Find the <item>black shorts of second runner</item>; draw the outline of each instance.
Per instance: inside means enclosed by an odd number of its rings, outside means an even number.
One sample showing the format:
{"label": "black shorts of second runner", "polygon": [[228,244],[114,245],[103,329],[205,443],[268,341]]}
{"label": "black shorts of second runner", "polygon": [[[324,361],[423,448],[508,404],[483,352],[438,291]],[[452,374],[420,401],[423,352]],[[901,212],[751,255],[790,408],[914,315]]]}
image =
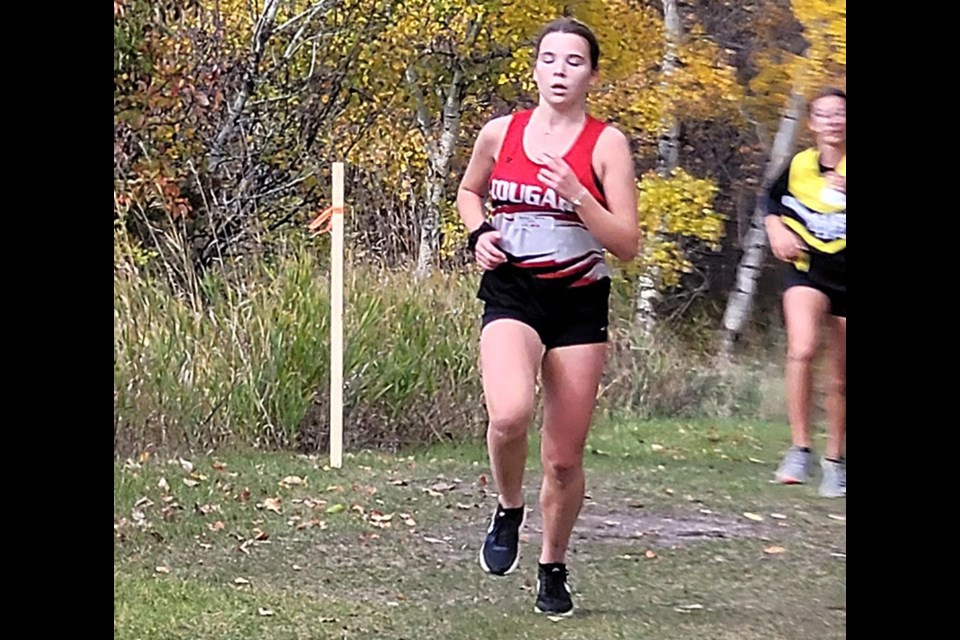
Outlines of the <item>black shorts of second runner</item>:
{"label": "black shorts of second runner", "polygon": [[493,270],[484,272],[478,296],[485,304],[482,319],[482,328],[497,319],[512,319],[525,323],[536,331],[546,350],[567,346],[607,342],[610,280],[606,278],[595,283],[580,287],[566,287],[559,283],[542,283],[520,269],[505,264]]}
{"label": "black shorts of second runner", "polygon": [[826,295],[829,301],[829,311],[831,316],[846,318],[846,308],[847,304],[846,291],[834,288],[818,283],[811,279],[807,273],[799,271],[791,265],[787,267],[784,283],[785,290],[791,287],[798,286],[810,287],[822,292]]}

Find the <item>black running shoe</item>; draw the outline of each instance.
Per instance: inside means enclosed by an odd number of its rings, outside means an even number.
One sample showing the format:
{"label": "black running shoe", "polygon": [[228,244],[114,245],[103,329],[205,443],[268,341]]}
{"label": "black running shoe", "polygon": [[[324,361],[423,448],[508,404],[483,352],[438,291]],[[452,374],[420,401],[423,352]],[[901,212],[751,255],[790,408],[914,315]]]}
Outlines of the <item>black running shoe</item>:
{"label": "black running shoe", "polygon": [[573,612],[573,605],[567,580],[568,573],[565,564],[561,563],[538,564],[538,595],[535,608],[536,612],[554,616],[570,616]]}
{"label": "black running shoe", "polygon": [[519,561],[519,532],[525,520],[525,508],[504,509],[499,503],[492,519],[479,556],[479,561],[482,568],[489,573],[502,576],[510,573],[516,569]]}

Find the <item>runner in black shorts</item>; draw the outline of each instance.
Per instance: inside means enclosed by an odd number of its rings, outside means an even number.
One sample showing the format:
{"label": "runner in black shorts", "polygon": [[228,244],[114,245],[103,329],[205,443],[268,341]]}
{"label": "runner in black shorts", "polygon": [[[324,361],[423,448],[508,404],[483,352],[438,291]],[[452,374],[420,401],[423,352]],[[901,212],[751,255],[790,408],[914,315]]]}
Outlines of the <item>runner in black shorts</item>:
{"label": "runner in black shorts", "polygon": [[[534,75],[540,95],[538,107],[493,119],[480,132],[457,196],[458,211],[470,232],[470,247],[484,272],[478,296],[485,303],[480,342],[480,362],[489,421],[487,437],[492,473],[498,489],[498,503],[479,553],[480,567],[494,575],[510,574],[519,563],[519,534],[526,512],[522,485],[527,451],[527,430],[534,414],[537,377],[542,374],[544,406],[541,447],[543,474],[540,501],[543,523],[543,542],[539,560],[536,611],[553,615],[570,615],[573,605],[567,580],[566,550],[584,496],[583,452],[606,356],[608,300],[611,282],[603,251],[608,250],[624,261],[632,259],[639,249],[636,177],[628,141],[620,131],[586,114],[586,93],[597,76],[599,49],[595,35],[581,23],[562,18],[546,26],[537,39]],[[493,209],[489,220],[485,219],[484,202],[488,197]]]}
{"label": "runner in black shorts", "polygon": [[829,361],[832,378],[827,400],[828,438],[825,454],[821,461],[822,477],[818,493],[826,497],[845,497],[846,365],[846,279],[845,274],[846,234],[845,93],[835,88],[819,93],[810,103],[809,127],[816,134],[816,146],[797,153],[771,188],[767,202],[765,221],[772,251],[777,258],[788,263],[783,304],[788,340],[786,379],[788,410],[792,443],[775,474],[777,480],[786,484],[801,484],[807,481],[811,469],[810,408],[812,361],[816,351],[820,327],[825,323],[832,337]]}

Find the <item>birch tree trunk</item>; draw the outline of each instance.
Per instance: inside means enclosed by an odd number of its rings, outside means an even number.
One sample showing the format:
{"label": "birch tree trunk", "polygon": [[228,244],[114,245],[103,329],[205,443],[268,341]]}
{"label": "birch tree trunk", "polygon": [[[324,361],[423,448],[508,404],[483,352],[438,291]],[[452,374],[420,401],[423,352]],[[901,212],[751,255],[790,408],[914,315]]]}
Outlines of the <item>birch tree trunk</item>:
{"label": "birch tree trunk", "polygon": [[768,243],[764,222],[764,204],[765,196],[788,158],[794,146],[803,102],[803,95],[796,88],[789,97],[786,109],[780,121],[762,183],[761,193],[753,212],[750,225],[743,242],[744,251],[738,266],[733,289],[728,299],[722,322],[723,330],[721,345],[721,356],[728,359],[732,356],[735,344],[743,330],[751,314],[759,277],[766,254]]}
{"label": "birch tree trunk", "polygon": [[[659,290],[660,272],[656,266],[650,266],[637,280],[635,292],[635,310],[634,323],[645,337],[650,337],[655,329],[657,320],[655,306],[660,297]],[[663,78],[660,85],[665,95],[669,95],[668,90],[678,63],[677,49],[682,37],[682,29],[676,0],[663,0],[666,42],[666,50],[663,62]],[[658,144],[658,173],[665,178],[678,166],[678,161],[680,124],[673,110],[673,105],[668,105],[662,123],[662,132]],[[647,242],[644,246],[644,258],[648,257],[651,250],[651,243]]]}

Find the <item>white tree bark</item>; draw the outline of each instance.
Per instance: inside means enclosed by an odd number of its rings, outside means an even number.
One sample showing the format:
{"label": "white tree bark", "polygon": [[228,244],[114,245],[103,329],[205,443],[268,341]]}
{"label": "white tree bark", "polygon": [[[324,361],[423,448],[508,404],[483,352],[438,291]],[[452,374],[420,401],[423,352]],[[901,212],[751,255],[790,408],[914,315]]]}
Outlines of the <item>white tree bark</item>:
{"label": "white tree bark", "polygon": [[215,169],[223,159],[222,155],[224,145],[232,136],[247,102],[255,89],[259,66],[267,44],[273,32],[277,13],[280,5],[280,0],[267,0],[254,30],[252,46],[252,58],[250,64],[244,72],[240,91],[235,97],[229,108],[228,115],[217,134],[208,157],[208,163],[211,170]]}
{"label": "white tree bark", "polygon": [[[635,310],[634,323],[645,337],[650,337],[655,329],[657,320],[655,306],[659,298],[660,270],[653,265],[638,278],[635,290]],[[666,93],[678,64],[678,47],[683,35],[676,0],[662,0],[664,9],[666,48],[663,64],[663,76],[660,84]],[[662,123],[662,131],[658,144],[658,173],[666,178],[678,165],[680,124],[672,105],[667,106]],[[651,243],[644,243],[644,253],[648,255],[652,248]]]}
{"label": "white tree bark", "polygon": [[[414,98],[416,106],[416,119],[422,134],[427,142],[429,169],[427,173],[426,198],[420,217],[421,229],[415,278],[420,279],[430,274],[436,264],[440,243],[441,206],[445,191],[445,182],[449,171],[450,161],[455,151],[461,120],[462,100],[466,83],[461,60],[452,60],[453,68],[441,114],[441,127],[438,135],[434,133],[423,94],[420,90],[415,71],[411,65],[406,71],[407,84]],[[477,18],[468,28],[466,39],[469,47],[479,32],[481,19]]]}
{"label": "white tree bark", "polygon": [[732,356],[735,344],[748,320],[752,309],[758,281],[765,257],[768,241],[764,223],[764,198],[793,149],[804,99],[799,90],[794,90],[790,96],[775,137],[770,158],[764,173],[760,197],[754,209],[750,225],[743,242],[744,251],[738,266],[733,290],[728,299],[723,318],[723,333],[721,345],[721,356],[728,358]]}
{"label": "white tree bark", "polygon": [[415,82],[415,74],[411,68],[407,69],[407,80],[416,100],[418,115],[417,120],[423,134],[428,140],[428,154],[429,169],[427,175],[426,196],[425,205],[422,209],[420,239],[415,277],[422,278],[429,274],[433,269],[439,249],[441,213],[440,206],[443,199],[445,182],[459,131],[464,80],[462,70],[458,67],[454,72],[449,85],[441,116],[441,128],[438,139],[434,142],[423,96]]}

